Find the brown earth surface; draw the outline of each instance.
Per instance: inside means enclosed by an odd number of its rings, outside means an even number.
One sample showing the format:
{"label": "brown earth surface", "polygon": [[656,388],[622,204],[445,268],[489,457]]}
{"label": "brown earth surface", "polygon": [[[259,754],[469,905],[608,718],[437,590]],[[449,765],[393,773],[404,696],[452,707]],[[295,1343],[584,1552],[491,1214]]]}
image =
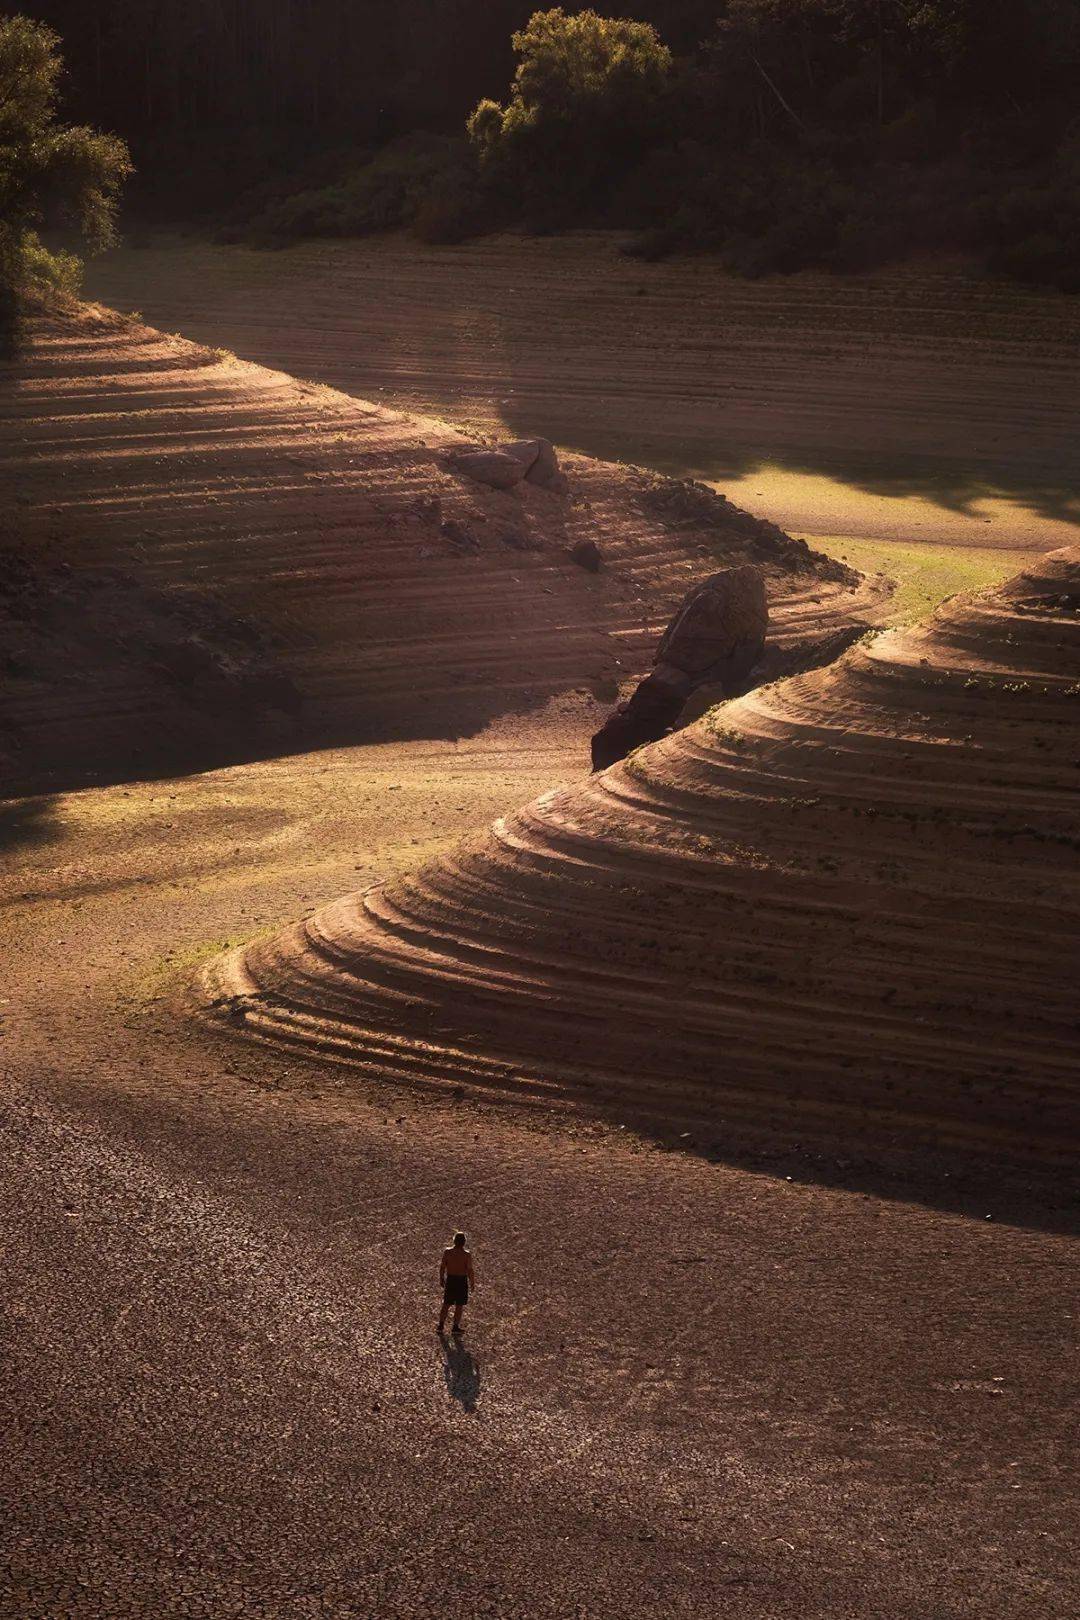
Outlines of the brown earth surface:
{"label": "brown earth surface", "polygon": [[[1040,1154],[1012,1163],[802,1134],[734,1110],[722,1134],[691,1146],[647,1109],[626,1118],[564,1089],[528,1109],[496,1090],[418,1085],[396,1056],[374,1071],[244,1039],[191,1016],[191,983],[228,946],[278,938],[292,919],[450,853],[475,829],[583,773],[588,734],[606,705],[585,689],[599,627],[616,627],[610,675],[646,661],[664,608],[712,558],[712,523],[656,509],[680,498],[636,472],[572,465],[620,537],[623,560],[595,580],[545,550],[506,557],[561,649],[532,628],[527,692],[485,601],[516,608],[494,547],[430,557],[389,491],[445,489],[432,452],[448,431],[215,358],[98,314],[76,330],[46,330],[2,408],[10,487],[5,602],[22,638],[4,683],[22,705],[5,739],[34,791],[0,805],[3,940],[0,1240],[4,1249],[5,1444],[0,1452],[0,1613],[24,1620],[137,1616],[418,1616],[446,1603],[468,1617],[717,1616],[802,1620],[1055,1620],[1075,1610],[1075,1215],[1072,1180]],[[647,756],[680,762],[687,789],[627,783],[618,812],[648,829],[645,859],[692,860],[656,830],[702,800],[700,771],[740,778],[742,758],[696,733]],[[437,1250],[457,1222],[470,1230],[480,1278],[463,1346],[443,1347],[434,1334]],[[1024,748],[1014,777],[994,777],[1011,716],[1040,706],[1029,692],[1001,716],[980,804],[998,779],[1057,827],[1060,757],[1053,714],[1044,772]],[[894,798],[903,780],[871,724],[892,658],[851,698],[852,746]],[[839,620],[881,601],[789,576],[792,646],[806,655],[818,607]],[[911,774],[913,798],[931,799],[934,726],[950,713],[946,690],[926,692]],[[327,705],[327,741],[354,740],[379,705],[349,694],[363,669],[394,718],[369,741],[313,751]],[[1018,880],[1048,883],[1067,847],[1017,840]],[[852,784],[816,757],[811,678],[800,742],[847,818]],[[750,739],[799,719],[765,690],[746,701]],[[497,642],[489,693],[437,694]],[[405,633],[407,613],[443,615],[468,646],[429,652],[430,619]],[[978,864],[973,830],[949,827],[960,887]],[[611,776],[560,801],[612,814]],[[319,702],[275,707],[264,682],[283,677]],[[392,663],[349,629],[374,637],[393,602]],[[51,633],[73,678],[36,665]],[[171,650],[172,676],[147,670],[146,643]],[[1060,961],[1033,1017],[1044,1042]],[[1042,956],[1067,902],[1047,904],[1048,939],[1023,942]],[[950,732],[936,743],[952,768],[968,756]],[[488,497],[454,488],[450,499],[488,513]],[[1050,659],[1061,627],[1037,612]],[[218,684],[214,699],[180,697],[202,680]],[[779,825],[763,791],[762,832]],[[200,644],[219,673],[189,663]],[[96,767],[103,785],[71,787]]]}

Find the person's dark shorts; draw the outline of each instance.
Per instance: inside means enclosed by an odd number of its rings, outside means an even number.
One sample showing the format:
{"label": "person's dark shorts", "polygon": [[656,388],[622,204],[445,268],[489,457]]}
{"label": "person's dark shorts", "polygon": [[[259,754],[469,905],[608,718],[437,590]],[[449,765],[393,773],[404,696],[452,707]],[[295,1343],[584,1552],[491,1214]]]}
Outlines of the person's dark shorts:
{"label": "person's dark shorts", "polygon": [[464,1276],[449,1276],[445,1279],[444,1290],[444,1303],[448,1305],[465,1306],[468,1301],[468,1279]]}

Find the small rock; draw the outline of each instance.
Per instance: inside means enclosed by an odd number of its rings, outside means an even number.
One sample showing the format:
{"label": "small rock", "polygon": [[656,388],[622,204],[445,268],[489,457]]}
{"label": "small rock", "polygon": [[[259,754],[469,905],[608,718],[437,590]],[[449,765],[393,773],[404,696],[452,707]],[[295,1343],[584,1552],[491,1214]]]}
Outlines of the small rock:
{"label": "small rock", "polygon": [[460,551],[479,551],[479,542],[469,529],[455,520],[447,519],[440,524],[440,533]]}
{"label": "small rock", "polygon": [[577,542],[571,549],[569,554],[572,560],[587,571],[594,573],[599,572],[602,561],[602,555],[595,541],[588,539]]}
{"label": "small rock", "polygon": [[565,493],[568,486],[566,479],[560,470],[555,450],[549,441],[542,439],[538,441],[539,452],[527,475],[528,481],[540,487],[559,493]]}
{"label": "small rock", "polygon": [[[541,455],[542,447],[548,443],[535,438],[526,440],[512,441],[498,446],[500,452],[510,456],[521,463],[525,470],[525,477],[530,474]],[[550,450],[550,445],[546,446]]]}

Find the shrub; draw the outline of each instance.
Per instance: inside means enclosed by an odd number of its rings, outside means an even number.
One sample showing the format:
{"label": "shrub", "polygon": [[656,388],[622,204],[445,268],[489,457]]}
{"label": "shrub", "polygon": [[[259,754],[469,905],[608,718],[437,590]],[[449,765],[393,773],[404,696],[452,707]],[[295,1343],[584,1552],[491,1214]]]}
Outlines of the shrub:
{"label": "shrub", "polygon": [[795,154],[753,144],[736,155],[724,156],[689,144],[682,149],[683,172],[672,194],[681,200],[629,248],[632,253],[650,259],[679,248],[704,248],[720,251],[727,267],[750,277],[834,262],[844,217],[852,204],[850,191],[831,166],[803,161]]}
{"label": "shrub", "polygon": [[1057,235],[1047,231],[1033,233],[1018,240],[996,246],[987,257],[990,268],[1013,279],[1075,293],[1080,291],[1080,235],[1074,224],[1072,237]]}
{"label": "shrub", "polygon": [[972,210],[973,234],[986,251],[989,268],[1012,278],[1069,292],[1080,292],[1080,139],[1064,144],[1054,169],[1045,183],[1016,183],[1004,190],[989,185]]}
{"label": "shrub", "polygon": [[454,175],[463,169],[464,142],[421,134],[408,136],[391,144],[366,163],[332,183],[271,202],[253,221],[251,228],[256,236],[272,242],[307,237],[360,236],[412,223],[427,198],[441,185],[450,187]]}
{"label": "shrub", "polygon": [[499,223],[502,213],[495,198],[490,195],[480,175],[472,152],[465,148],[457,163],[450,163],[436,175],[417,201],[412,219],[412,230],[419,239],[431,243],[449,243],[460,242]]}

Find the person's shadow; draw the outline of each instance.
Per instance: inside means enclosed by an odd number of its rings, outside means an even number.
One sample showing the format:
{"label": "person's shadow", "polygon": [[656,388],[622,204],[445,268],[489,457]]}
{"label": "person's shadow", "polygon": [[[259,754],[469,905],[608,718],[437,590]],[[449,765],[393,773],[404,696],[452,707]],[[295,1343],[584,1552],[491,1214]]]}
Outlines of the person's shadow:
{"label": "person's shadow", "polygon": [[444,1377],[450,1398],[460,1403],[464,1410],[469,1413],[475,1411],[479,1399],[481,1382],[479,1365],[470,1352],[444,1334],[440,1334],[444,1366]]}

